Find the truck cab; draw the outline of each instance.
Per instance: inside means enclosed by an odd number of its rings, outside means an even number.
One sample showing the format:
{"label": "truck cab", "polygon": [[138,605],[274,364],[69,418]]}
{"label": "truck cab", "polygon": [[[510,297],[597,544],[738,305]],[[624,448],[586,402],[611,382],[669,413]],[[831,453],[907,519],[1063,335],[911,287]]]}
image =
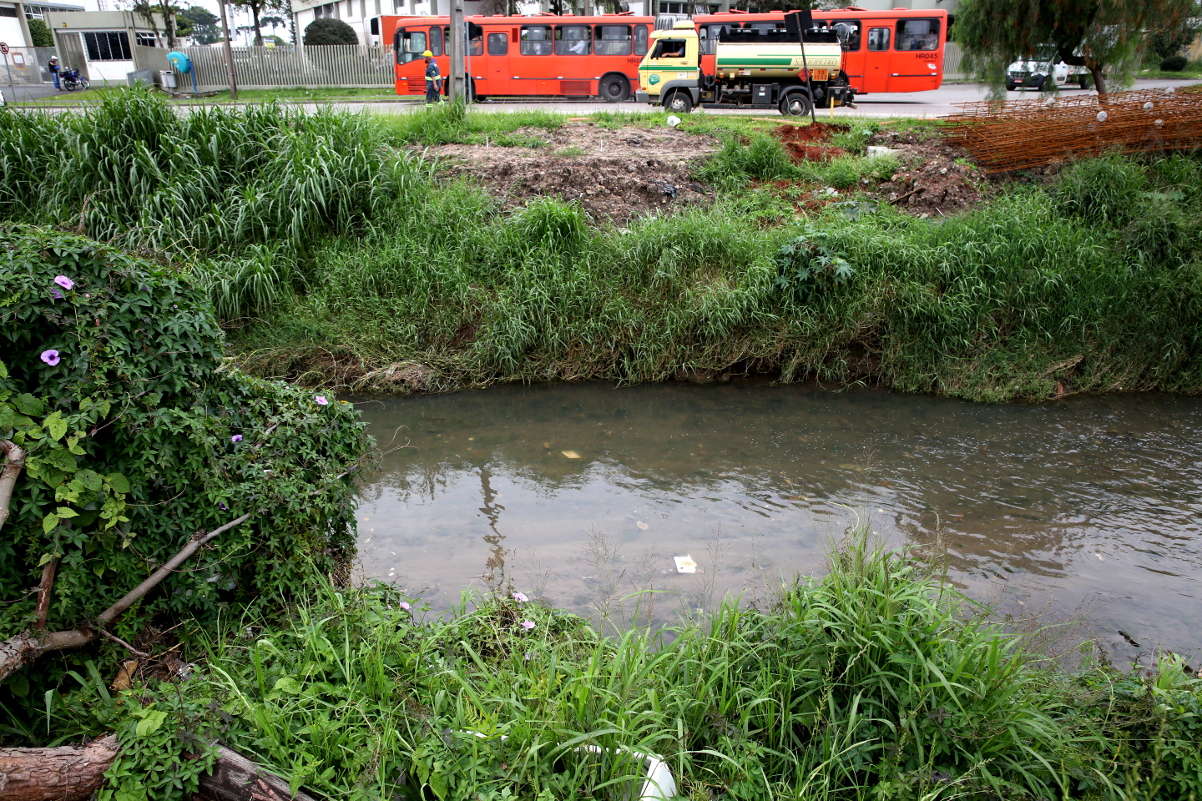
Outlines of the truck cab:
{"label": "truck cab", "polygon": [[691,22],[681,21],[676,24],[684,26],[668,30],[657,30],[652,33],[649,50],[639,67],[639,87],[636,94],[637,101],[663,105],[669,110],[678,113],[687,113],[699,99],[700,73],[700,47],[698,35]]}

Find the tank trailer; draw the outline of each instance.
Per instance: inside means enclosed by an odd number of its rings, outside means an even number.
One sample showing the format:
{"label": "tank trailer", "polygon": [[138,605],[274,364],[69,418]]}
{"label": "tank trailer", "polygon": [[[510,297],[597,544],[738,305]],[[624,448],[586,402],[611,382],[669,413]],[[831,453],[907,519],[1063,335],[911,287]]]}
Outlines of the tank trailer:
{"label": "tank trailer", "polygon": [[695,106],[719,107],[776,108],[785,116],[809,115],[813,106],[853,106],[854,93],[843,70],[842,43],[838,24],[834,30],[817,30],[809,21],[809,14],[786,14],[786,29],[768,31],[722,27],[715,39],[701,39],[690,21],[679,21],[673,30],[657,30],[651,34],[652,44],[639,67],[638,101],[659,105],[677,114],[689,113]]}

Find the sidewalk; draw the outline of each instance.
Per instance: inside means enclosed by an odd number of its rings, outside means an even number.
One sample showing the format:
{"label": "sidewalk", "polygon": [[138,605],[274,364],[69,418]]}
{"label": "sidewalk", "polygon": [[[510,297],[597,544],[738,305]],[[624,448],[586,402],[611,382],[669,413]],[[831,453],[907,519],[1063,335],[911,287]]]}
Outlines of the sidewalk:
{"label": "sidewalk", "polygon": [[16,84],[11,88],[5,83],[0,80],[0,92],[3,92],[6,101],[10,103],[35,101],[61,94],[65,95],[70,93],[54,89],[53,84],[27,85]]}

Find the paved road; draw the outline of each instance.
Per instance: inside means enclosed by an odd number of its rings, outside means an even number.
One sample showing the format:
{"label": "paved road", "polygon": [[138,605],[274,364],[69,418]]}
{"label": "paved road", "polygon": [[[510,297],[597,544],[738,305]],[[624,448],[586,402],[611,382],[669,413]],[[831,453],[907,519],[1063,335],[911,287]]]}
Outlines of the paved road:
{"label": "paved road", "polygon": [[[949,84],[937,90],[924,92],[864,95],[857,99],[857,109],[834,109],[834,117],[861,117],[892,118],[896,117],[933,118],[955,113],[957,104],[983,100],[987,94],[985,88],[975,84]],[[652,110],[652,106],[631,102],[616,104],[587,100],[564,100],[482,102],[474,107],[481,112],[500,112],[537,109],[570,114],[586,114],[596,111],[625,111],[630,112]],[[323,104],[350,111],[368,110],[379,113],[408,113],[424,107],[422,103],[399,98],[394,101]],[[32,99],[38,96],[24,97],[25,92],[39,93],[42,98],[59,94],[51,87],[16,87],[16,97],[5,87],[0,86],[10,101]],[[1177,87],[1198,83],[1198,79],[1149,80],[1141,79],[1136,82],[1136,88],[1150,88]],[[743,110],[721,109],[704,112],[721,115],[764,115],[766,110]],[[1010,98],[1037,97],[1039,93],[1022,91],[1009,93]],[[1075,89],[1064,89],[1062,93],[1066,98],[1091,93]],[[305,104],[306,108],[316,109],[319,104]],[[831,112],[824,110],[819,113],[825,117]],[[63,107],[75,105],[67,102]]]}

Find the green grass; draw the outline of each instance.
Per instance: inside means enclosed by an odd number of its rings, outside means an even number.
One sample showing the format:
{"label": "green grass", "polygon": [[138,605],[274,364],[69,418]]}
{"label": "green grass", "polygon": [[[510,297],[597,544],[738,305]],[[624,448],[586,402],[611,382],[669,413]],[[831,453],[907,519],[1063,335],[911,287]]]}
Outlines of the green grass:
{"label": "green grass", "polygon": [[[659,632],[635,629],[604,637],[578,617],[504,594],[468,599],[448,616],[430,617],[420,602],[387,586],[341,591],[319,582],[311,596],[280,621],[232,620],[208,640],[208,654],[185,682],[135,689],[118,705],[97,675],[76,677],[81,688],[50,699],[48,713],[64,736],[98,732],[156,711],[195,737],[219,729],[223,740],[305,787],[332,798],[545,799],[573,797],[616,798],[639,781],[639,766],[618,748],[662,756],[685,798],[766,799],[1074,798],[1107,799],[1183,798],[1200,783],[1192,767],[1194,717],[1202,707],[1202,680],[1187,678],[1170,658],[1150,680],[1124,676],[1086,660],[1084,672],[1065,675],[1033,649],[1031,637],[1011,633],[913,559],[869,546],[860,533],[831,555],[829,575],[784,584],[774,602],[760,610],[725,604],[712,616]],[[146,754],[146,770],[175,758],[183,742],[174,751]]]}
{"label": "green grass", "polygon": [[[524,129],[560,127],[563,116],[466,114],[451,106],[388,119],[329,113],[307,116],[282,106],[206,110],[180,118],[163,102],[136,93],[115,98],[83,115],[56,117],[0,112],[0,216],[82,226],[90,235],[181,262],[209,291],[242,363],[261,374],[285,376],[313,384],[396,389],[384,376],[391,365],[417,362],[429,368],[429,390],[477,387],[500,381],[541,381],[588,378],[620,382],[660,381],[681,370],[771,371],[787,381],[813,376],[838,383],[868,377],[898,389],[982,400],[1047,399],[1068,392],[1123,390],[1202,392],[1202,161],[1187,153],[1156,159],[1097,159],[1074,166],[1048,185],[1019,185],[982,208],[949,220],[916,220],[884,204],[849,215],[838,203],[801,217],[786,193],[756,189],[753,182],[783,180],[842,190],[885,178],[897,163],[851,155],[823,163],[794,164],[769,135],[746,126],[736,135],[720,121],[698,120],[726,142],[697,175],[721,189],[713,206],[633,221],[622,231],[593,225],[578,206],[548,197],[513,210],[474,185],[436,181],[438,167],[402,152],[407,144],[528,136]],[[810,267],[778,264],[778,250],[796,238],[821,243],[823,255],[846,265],[847,280],[810,289],[796,284]],[[866,141],[866,128],[838,134],[854,149]]]}

